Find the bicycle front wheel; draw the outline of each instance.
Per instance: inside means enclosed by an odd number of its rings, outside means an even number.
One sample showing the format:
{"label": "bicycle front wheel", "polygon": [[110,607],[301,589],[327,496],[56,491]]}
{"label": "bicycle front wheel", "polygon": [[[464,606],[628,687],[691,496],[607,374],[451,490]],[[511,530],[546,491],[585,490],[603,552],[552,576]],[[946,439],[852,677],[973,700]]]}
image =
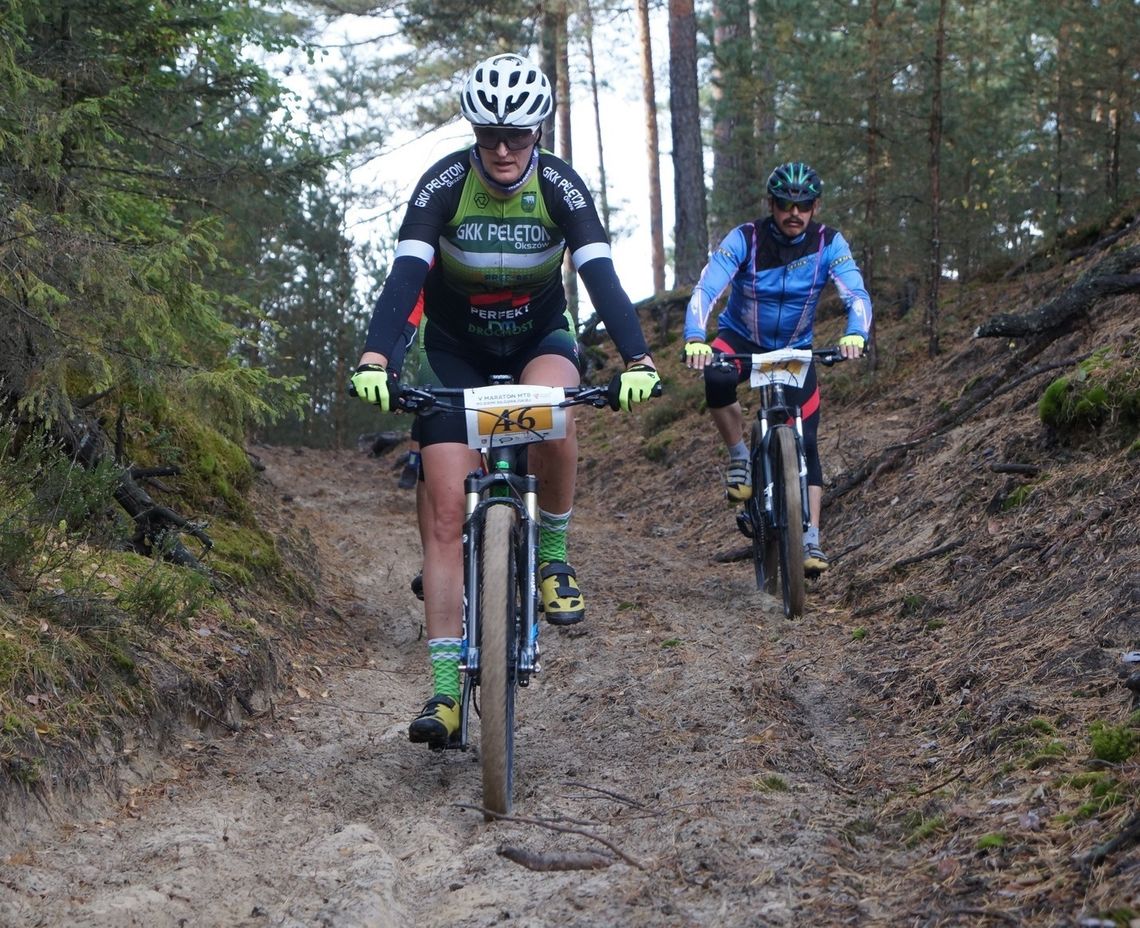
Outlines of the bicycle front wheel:
{"label": "bicycle front wheel", "polygon": [[763,456],[763,448],[759,425],[754,423],[751,437],[752,459],[752,495],[747,504],[747,510],[752,529],[752,555],[757,589],[773,596],[777,595],[777,589],[779,558],[777,533],[769,522],[765,507],[765,488],[766,480]]}
{"label": "bicycle front wheel", "polygon": [[485,819],[492,820],[493,814],[506,815],[511,811],[513,782],[513,752],[517,653],[516,621],[518,602],[517,558],[515,545],[517,513],[511,505],[492,505],[486,510],[481,552],[480,603],[480,686],[481,726],[480,749]]}
{"label": "bicycle front wheel", "polygon": [[787,617],[800,616],[804,613],[805,591],[803,540],[803,513],[799,474],[800,468],[794,433],[788,428],[778,428],[773,435],[772,449],[775,467],[774,502],[776,513],[776,523],[779,529],[779,559],[784,612]]}

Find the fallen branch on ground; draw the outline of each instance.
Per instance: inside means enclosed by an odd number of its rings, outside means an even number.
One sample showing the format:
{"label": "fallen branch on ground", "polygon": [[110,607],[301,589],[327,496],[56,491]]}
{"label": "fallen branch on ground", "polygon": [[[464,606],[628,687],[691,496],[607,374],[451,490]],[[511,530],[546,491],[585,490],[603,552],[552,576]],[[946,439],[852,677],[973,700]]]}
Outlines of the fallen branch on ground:
{"label": "fallen branch on ground", "polygon": [[1037,476],[1040,472],[1040,468],[1034,465],[1021,464],[1015,463],[998,463],[990,465],[990,470],[995,473],[1008,473],[1025,475],[1030,476]]}
{"label": "fallen branch on ground", "polygon": [[589,790],[596,792],[639,809],[646,809],[645,805],[629,797],[589,784],[573,781],[568,781],[565,786]]}
{"label": "fallen branch on ground", "polygon": [[1112,854],[1140,841],[1140,812],[1131,818],[1116,837],[1096,847],[1085,857],[1083,862],[1087,865],[1093,866],[1101,864]]}
{"label": "fallen branch on ground", "polygon": [[892,570],[924,561],[941,555],[960,547],[965,543],[965,539],[960,538],[915,556],[905,558],[892,564],[889,568]]}
{"label": "fallen branch on ground", "polygon": [[1041,334],[1058,329],[1085,314],[1095,302],[1103,297],[1140,289],[1140,275],[1128,273],[1140,263],[1140,246],[1133,246],[1106,257],[1084,273],[1068,289],[1031,312],[1019,315],[1006,313],[995,316],[977,328],[975,338],[992,337],[1023,337]]}
{"label": "fallen branch on ground", "polygon": [[544,872],[578,870],[596,870],[608,868],[615,860],[596,852],[566,852],[555,854],[540,854],[516,847],[505,845],[498,848],[497,853],[502,856],[533,871]]}
{"label": "fallen branch on ground", "polygon": [[646,866],[623,852],[611,842],[604,838],[591,832],[580,829],[563,826],[540,819],[534,819],[501,814],[486,809],[482,807],[468,804],[456,804],[456,808],[479,812],[485,816],[500,821],[534,825],[553,831],[561,833],[578,835],[600,843],[628,864],[642,870],[648,870]]}
{"label": "fallen branch on ground", "polygon": [[989,378],[964,397],[954,410],[927,426],[920,434],[903,442],[886,446],[864,462],[856,471],[841,476],[835,487],[825,494],[822,505],[826,508],[836,499],[854,489],[865,481],[901,466],[910,450],[945,434],[961,423],[974,416],[993,401],[1033,378],[1057,369],[1073,367],[1089,357],[1088,353],[1033,368],[1005,383],[1001,382],[1000,376]]}

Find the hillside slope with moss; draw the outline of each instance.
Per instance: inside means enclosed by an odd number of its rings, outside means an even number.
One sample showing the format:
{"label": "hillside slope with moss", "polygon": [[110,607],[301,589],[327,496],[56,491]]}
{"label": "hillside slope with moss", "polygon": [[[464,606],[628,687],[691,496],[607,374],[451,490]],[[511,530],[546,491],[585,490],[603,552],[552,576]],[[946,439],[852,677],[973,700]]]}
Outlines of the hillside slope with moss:
{"label": "hillside slope with moss", "polygon": [[[96,773],[113,786],[115,761],[139,750],[159,749],[187,725],[232,731],[265,706],[276,685],[283,643],[296,634],[314,593],[313,580],[290,550],[304,551],[305,544],[273,531],[257,513],[256,462],[241,445],[190,415],[132,420],[139,426],[122,451],[133,460],[132,474],[163,473],[139,478],[158,508],[186,521],[181,531],[168,519],[166,533],[141,538],[140,521],[132,520],[116,500],[125,469],[108,457],[91,469],[81,465],[58,439],[19,424],[15,417],[0,423],[0,740],[0,776],[5,800],[20,800],[24,791],[47,797],[83,789]],[[175,544],[190,551],[192,567],[168,557]]]}

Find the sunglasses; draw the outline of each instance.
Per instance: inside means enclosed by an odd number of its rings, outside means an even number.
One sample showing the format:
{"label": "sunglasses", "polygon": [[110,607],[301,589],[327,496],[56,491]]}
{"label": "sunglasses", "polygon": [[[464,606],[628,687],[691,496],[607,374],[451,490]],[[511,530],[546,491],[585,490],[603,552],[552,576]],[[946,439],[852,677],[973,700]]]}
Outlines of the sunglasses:
{"label": "sunglasses", "polygon": [[531,129],[506,129],[495,127],[485,127],[475,126],[474,131],[477,145],[481,148],[489,150],[496,150],[500,144],[505,144],[509,151],[521,151],[535,143],[537,136],[535,131]]}
{"label": "sunglasses", "polygon": [[791,212],[796,209],[801,213],[810,213],[814,208],[816,201],[815,199],[800,202],[779,198],[772,198],[777,209],[782,212]]}

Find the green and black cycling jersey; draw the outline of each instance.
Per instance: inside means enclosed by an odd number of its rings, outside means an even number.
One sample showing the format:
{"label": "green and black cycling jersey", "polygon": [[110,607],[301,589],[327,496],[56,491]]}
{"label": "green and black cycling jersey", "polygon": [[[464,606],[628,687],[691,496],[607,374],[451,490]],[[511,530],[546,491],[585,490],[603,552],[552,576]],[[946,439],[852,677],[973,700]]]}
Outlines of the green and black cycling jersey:
{"label": "green and black cycling jersey", "polygon": [[483,179],[473,147],[451,154],[433,165],[418,182],[400,229],[395,261],[375,306],[365,348],[389,356],[422,288],[427,319],[451,340],[487,353],[504,354],[561,325],[567,302],[562,280],[563,255],[568,250],[604,325],[625,360],[641,357],[648,350],[634,310],[615,273],[608,241],[591,196],[579,175],[567,163],[537,146],[522,178],[507,191]]}

